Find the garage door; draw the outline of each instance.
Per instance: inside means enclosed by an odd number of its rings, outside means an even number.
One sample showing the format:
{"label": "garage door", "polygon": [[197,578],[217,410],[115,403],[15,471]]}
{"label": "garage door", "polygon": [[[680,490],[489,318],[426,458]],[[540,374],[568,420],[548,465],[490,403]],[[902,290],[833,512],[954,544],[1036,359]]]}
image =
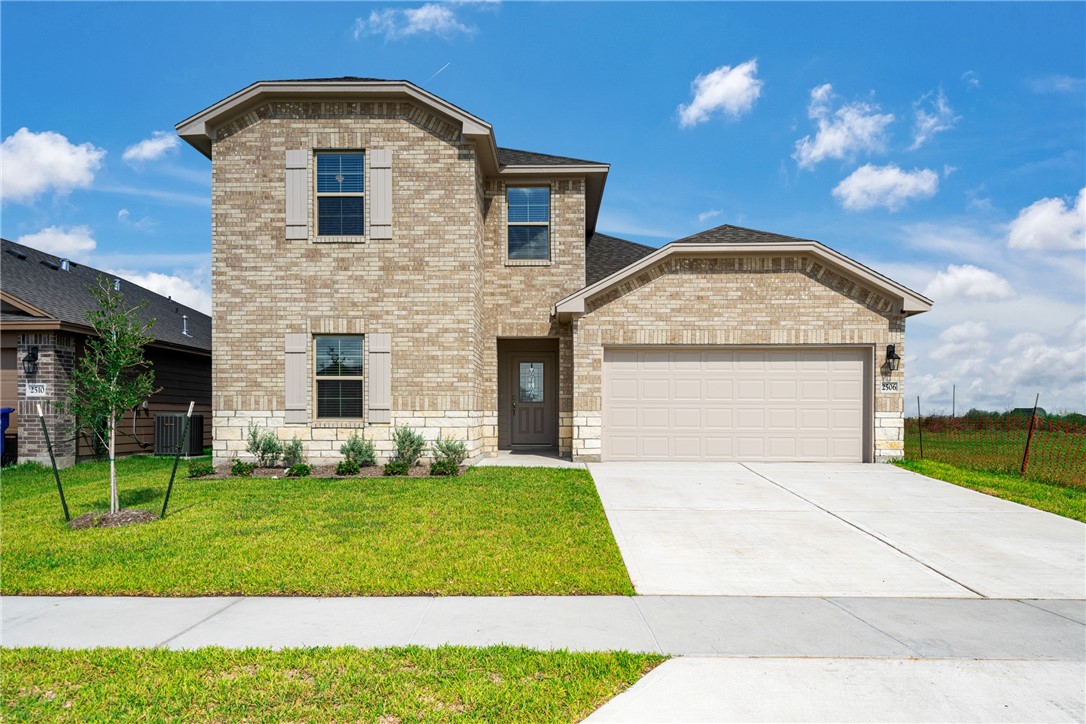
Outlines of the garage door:
{"label": "garage door", "polygon": [[685,348],[609,348],[605,350],[604,379],[603,460],[702,460],[863,461],[864,444],[864,360],[871,352],[861,349],[792,348],[781,349]]}

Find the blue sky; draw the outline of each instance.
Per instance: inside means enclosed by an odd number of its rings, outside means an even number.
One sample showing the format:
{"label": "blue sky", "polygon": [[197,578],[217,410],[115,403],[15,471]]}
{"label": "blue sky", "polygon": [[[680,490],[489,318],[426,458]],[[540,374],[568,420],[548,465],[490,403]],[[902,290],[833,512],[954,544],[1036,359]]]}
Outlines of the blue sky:
{"label": "blue sky", "polygon": [[210,161],[173,137],[173,124],[259,79],[354,75],[409,80],[492,123],[499,145],[612,163],[598,230],[656,246],[725,222],[818,240],[936,299],[934,311],[909,320],[907,395],[922,395],[926,409],[949,409],[951,385],[957,385],[958,409],[1024,406],[1038,393],[1048,409],[1086,409],[1086,67],[1086,3],[821,4],[641,3],[23,3],[0,4],[0,135],[3,139],[2,235],[123,274],[202,309],[210,308]]}

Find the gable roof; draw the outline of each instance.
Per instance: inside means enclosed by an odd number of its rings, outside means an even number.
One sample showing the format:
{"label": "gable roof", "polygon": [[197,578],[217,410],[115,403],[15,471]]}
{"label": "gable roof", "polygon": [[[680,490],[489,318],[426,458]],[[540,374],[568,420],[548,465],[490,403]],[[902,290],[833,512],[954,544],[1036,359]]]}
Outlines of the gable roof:
{"label": "gable roof", "polygon": [[499,163],[503,166],[566,166],[570,165],[609,166],[605,163],[539,153],[528,151],[499,147],[497,148]]}
{"label": "gable roof", "polygon": [[[91,331],[86,319],[86,311],[97,307],[94,299],[87,287],[95,285],[100,275],[115,280],[115,275],[72,261],[67,272],[61,268],[61,258],[2,238],[2,255],[0,259],[0,280],[4,301],[19,310],[4,312],[1,317],[7,327],[11,323],[28,323],[57,322],[87,332]],[[121,290],[128,305],[147,303],[140,315],[145,320],[156,319],[150,331],[158,344],[188,348],[194,351],[211,352],[211,316],[120,278]],[[188,337],[182,334],[182,315],[187,315]]]}
{"label": "gable roof", "polygon": [[600,233],[592,233],[586,241],[586,285],[591,285],[654,252],[655,248]]}
{"label": "gable roof", "polygon": [[714,256],[743,254],[806,253],[849,277],[894,299],[900,300],[900,312],[906,316],[928,311],[933,304],[931,300],[817,241],[781,235],[768,232],[729,225],[723,225],[672,242],[649,253],[625,267],[595,282],[589,282],[585,288],[557,302],[552,311],[562,320],[584,313],[587,300],[610,289],[642,271],[659,264],[672,256]]}

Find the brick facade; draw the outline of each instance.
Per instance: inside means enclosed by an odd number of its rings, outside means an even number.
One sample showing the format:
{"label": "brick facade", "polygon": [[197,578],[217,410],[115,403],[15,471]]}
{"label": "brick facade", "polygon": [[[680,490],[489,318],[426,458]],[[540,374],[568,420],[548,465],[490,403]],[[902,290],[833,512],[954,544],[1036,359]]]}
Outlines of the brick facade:
{"label": "brick facade", "polygon": [[[76,447],[72,417],[62,413],[57,401],[63,401],[66,397],[76,355],[76,340],[71,334],[46,332],[19,334],[17,339],[18,379],[19,390],[25,391],[27,383],[42,383],[47,385],[47,397],[28,397],[20,391],[18,403],[18,413],[20,418],[19,437],[19,461],[50,465],[48,447],[38,418],[37,405],[41,406],[53,451],[58,467],[65,468],[76,462]],[[32,346],[38,348],[37,369],[33,375],[27,376],[21,363]]]}

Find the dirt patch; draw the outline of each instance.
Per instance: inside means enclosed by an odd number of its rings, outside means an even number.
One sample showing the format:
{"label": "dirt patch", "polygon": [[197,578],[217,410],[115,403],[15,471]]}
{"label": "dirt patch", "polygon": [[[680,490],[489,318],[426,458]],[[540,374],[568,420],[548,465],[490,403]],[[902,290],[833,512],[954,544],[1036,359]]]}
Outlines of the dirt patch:
{"label": "dirt patch", "polygon": [[159,520],[158,516],[149,511],[138,509],[123,509],[115,513],[97,511],[84,514],[72,519],[69,523],[70,529],[75,530],[85,529],[94,527],[109,528],[141,523],[151,522]]}

